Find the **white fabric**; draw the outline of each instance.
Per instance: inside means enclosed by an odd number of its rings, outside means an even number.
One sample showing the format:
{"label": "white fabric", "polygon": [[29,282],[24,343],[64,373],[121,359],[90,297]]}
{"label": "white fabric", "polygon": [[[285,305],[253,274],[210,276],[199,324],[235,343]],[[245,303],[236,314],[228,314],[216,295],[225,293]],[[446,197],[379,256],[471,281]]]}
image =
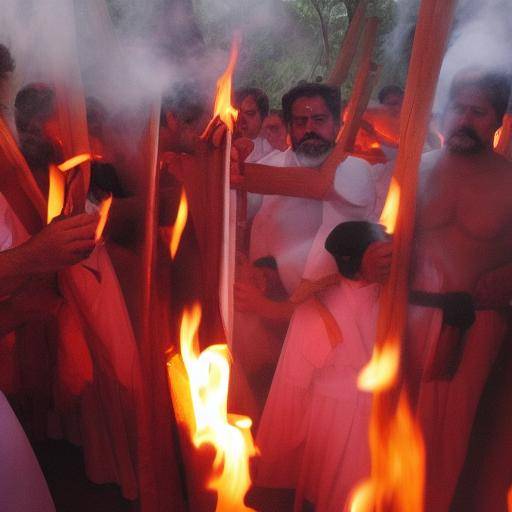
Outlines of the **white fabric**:
{"label": "white fabric", "polygon": [[21,426],[2,392],[0,393],[0,509],[4,512],[55,512],[55,508],[45,480],[36,458]]}
{"label": "white fabric", "polygon": [[310,280],[317,280],[327,275],[337,272],[335,260],[324,248],[325,240],[334,227],[342,222],[362,220],[376,220],[371,218],[375,208],[376,197],[375,186],[372,177],[371,166],[364,160],[349,156],[338,166],[334,179],[334,185],[332,190],[322,202],[322,223],[315,237],[305,268],[303,277]]}
{"label": "white fabric", "polygon": [[314,303],[310,300],[298,307],[292,320],[257,435],[257,444],[262,454],[255,483],[262,487],[297,488],[297,494],[321,506],[318,510],[331,510],[326,506],[334,499],[334,510],[342,510],[344,496],[369,466],[367,447],[367,428],[370,406],[370,398],[356,389],[357,372],[370,358],[374,336],[375,320],[377,312],[378,285],[363,286],[356,282],[343,280],[340,284],[325,291],[320,299],[337,321],[343,336],[342,342],[333,349],[324,324]]}
{"label": "white fabric", "polygon": [[[299,284],[313,240],[321,223],[322,205],[320,201],[310,199],[273,195],[265,195],[260,208],[254,219],[251,232],[250,248],[249,255],[251,261],[267,256],[273,256],[276,260],[280,277],[287,292],[291,294]],[[300,166],[294,152],[290,149],[284,152],[274,152],[258,163],[280,167],[289,166]]]}

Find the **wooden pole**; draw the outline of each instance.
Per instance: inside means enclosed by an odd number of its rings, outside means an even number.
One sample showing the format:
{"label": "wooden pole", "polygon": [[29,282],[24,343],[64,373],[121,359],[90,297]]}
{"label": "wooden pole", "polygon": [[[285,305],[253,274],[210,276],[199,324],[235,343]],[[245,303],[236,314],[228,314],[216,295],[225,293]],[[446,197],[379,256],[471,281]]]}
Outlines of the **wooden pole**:
{"label": "wooden pole", "polygon": [[343,41],[336,61],[330,73],[326,83],[331,86],[340,87],[342,83],[346,81],[349,71],[356,54],[359,41],[364,24],[368,0],[360,0]]}
{"label": "wooden pole", "polygon": [[[382,352],[389,347],[401,350],[406,326],[408,283],[413,241],[418,171],[430,119],[432,104],[457,0],[422,0],[420,8],[402,111],[399,150],[394,175],[401,187],[401,196],[396,231],[393,241],[393,254],[390,277],[382,291],[375,349],[375,353]],[[401,443],[394,445],[391,438],[393,432],[400,421],[399,406],[403,405],[404,395],[401,391],[403,377],[401,372],[394,387],[374,392],[370,430],[372,457],[372,480],[378,485],[391,480],[393,465],[403,454],[396,452]],[[406,512],[413,510],[419,512],[423,511],[423,479],[414,488],[406,489],[399,485],[391,488],[381,489],[374,508],[376,512]],[[414,471],[423,472],[422,464]],[[414,504],[406,500],[404,492]]]}
{"label": "wooden pole", "polygon": [[349,144],[357,130],[363,113],[365,109],[364,101],[369,101],[368,88],[373,86],[370,73],[374,67],[372,63],[372,58],[377,36],[380,20],[374,17],[367,19],[365,26],[365,32],[359,66],[351,98],[348,107],[345,123],[340,131],[336,145],[331,153],[322,167],[331,171],[325,176],[332,181],[337,168],[346,156]]}

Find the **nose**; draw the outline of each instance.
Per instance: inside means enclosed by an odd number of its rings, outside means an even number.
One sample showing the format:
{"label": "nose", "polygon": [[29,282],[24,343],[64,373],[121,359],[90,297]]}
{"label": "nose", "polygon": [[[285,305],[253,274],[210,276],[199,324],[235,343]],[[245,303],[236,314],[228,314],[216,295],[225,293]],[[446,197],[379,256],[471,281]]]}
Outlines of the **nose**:
{"label": "nose", "polygon": [[314,122],[312,118],[310,118],[312,117],[308,118],[305,127],[305,129],[307,133],[312,132],[314,132]]}

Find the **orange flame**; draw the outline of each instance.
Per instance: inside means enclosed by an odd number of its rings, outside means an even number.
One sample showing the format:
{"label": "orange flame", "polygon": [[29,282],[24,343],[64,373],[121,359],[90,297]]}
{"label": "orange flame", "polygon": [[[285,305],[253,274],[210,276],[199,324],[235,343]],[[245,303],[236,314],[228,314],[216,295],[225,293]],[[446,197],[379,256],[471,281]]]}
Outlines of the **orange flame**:
{"label": "orange flame", "polygon": [[512,485],[509,489],[507,497],[508,508],[508,512],[512,512]]}
{"label": "orange flame", "polygon": [[217,116],[225,124],[229,132],[233,133],[234,127],[234,123],[238,116],[238,111],[231,105],[232,89],[232,78],[238,57],[240,42],[240,35],[235,33],[233,40],[228,64],[224,72],[217,81],[216,88],[216,95],[214,105],[214,110],[212,119],[206,128],[202,136],[204,138],[209,131]]}
{"label": "orange flame", "polygon": [[99,221],[96,229],[95,236],[95,242],[99,241],[101,238],[108,219],[109,212],[112,202],[113,197],[111,195],[102,201],[99,207]]}
{"label": "orange flame", "polygon": [[172,259],[174,259],[178,250],[182,235],[186,225],[188,217],[188,203],[186,194],[185,189],[182,189],[180,200],[175,222],[171,230],[171,237],[169,245],[170,254]]}
{"label": "orange flame", "polygon": [[253,510],[244,505],[244,497],[251,484],[249,472],[249,459],[257,453],[250,430],[252,423],[251,419],[245,416],[227,414],[227,403],[230,368],[230,353],[226,344],[211,345],[200,353],[197,335],[201,318],[201,309],[199,304],[195,304],[191,309],[185,309],[182,318],[180,333],[180,343],[181,357],[187,372],[193,411],[193,421],[188,425],[193,445],[198,448],[207,443],[215,447],[216,453],[211,476],[207,484],[208,489],[217,491],[217,512],[245,512]]}
{"label": "orange flame", "polygon": [[348,508],[349,512],[387,512],[391,510],[395,512],[422,512],[424,508],[425,452],[421,430],[413,417],[406,394],[401,392],[395,413],[383,427],[373,416],[370,432],[370,443],[372,450],[372,477],[358,486],[351,498]]}
{"label": "orange flame", "polygon": [[399,345],[395,342],[390,342],[385,344],[382,348],[375,347],[370,361],[360,372],[358,378],[358,388],[364,391],[373,392],[383,391],[389,389],[394,386],[397,380],[400,357],[400,352]]}
{"label": "orange flame", "polygon": [[503,130],[503,126],[501,126],[501,127],[497,129],[494,135],[493,143],[493,147],[496,149],[498,147]]}
{"label": "orange flame", "polygon": [[81,164],[91,160],[91,155],[88,153],[84,153],[73,157],[65,161],[57,166],[60,170],[60,171],[65,172]]}
{"label": "orange flame", "polygon": [[380,219],[380,223],[385,226],[387,233],[393,234],[395,229],[397,220],[400,201],[400,192],[401,194],[400,186],[394,176],[392,176],[390,185],[383,210]]}
{"label": "orange flame", "polygon": [[64,174],[53,163],[49,167],[49,191],[48,196],[47,219],[47,223],[49,223],[56,217],[60,215],[64,206],[65,188],[65,184],[66,180]]}

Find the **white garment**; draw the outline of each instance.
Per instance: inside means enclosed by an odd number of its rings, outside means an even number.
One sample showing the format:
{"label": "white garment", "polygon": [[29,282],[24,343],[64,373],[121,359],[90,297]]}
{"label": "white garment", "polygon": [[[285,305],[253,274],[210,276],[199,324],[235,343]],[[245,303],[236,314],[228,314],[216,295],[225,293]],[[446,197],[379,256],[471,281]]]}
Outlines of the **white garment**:
{"label": "white garment", "polygon": [[322,223],[315,237],[305,268],[303,277],[313,281],[337,272],[335,260],[324,248],[325,240],[334,227],[340,223],[350,221],[368,220],[372,221],[376,220],[373,216],[375,209],[376,198],[375,185],[372,178],[372,167],[364,160],[349,156],[337,168],[332,189],[322,203]]}
{"label": "white garment", "polygon": [[23,430],[2,392],[0,392],[0,510],[4,512],[55,512],[55,507],[40,467]]}
{"label": "white garment", "polygon": [[[289,294],[293,292],[301,280],[308,255],[314,238],[321,223],[322,205],[319,200],[273,195],[265,195],[261,206],[254,219],[251,231],[250,248],[249,255],[251,261],[267,256],[273,256],[276,260],[279,274],[285,288]],[[258,163],[280,167],[300,165],[294,152],[290,149],[284,152],[274,152]]]}

